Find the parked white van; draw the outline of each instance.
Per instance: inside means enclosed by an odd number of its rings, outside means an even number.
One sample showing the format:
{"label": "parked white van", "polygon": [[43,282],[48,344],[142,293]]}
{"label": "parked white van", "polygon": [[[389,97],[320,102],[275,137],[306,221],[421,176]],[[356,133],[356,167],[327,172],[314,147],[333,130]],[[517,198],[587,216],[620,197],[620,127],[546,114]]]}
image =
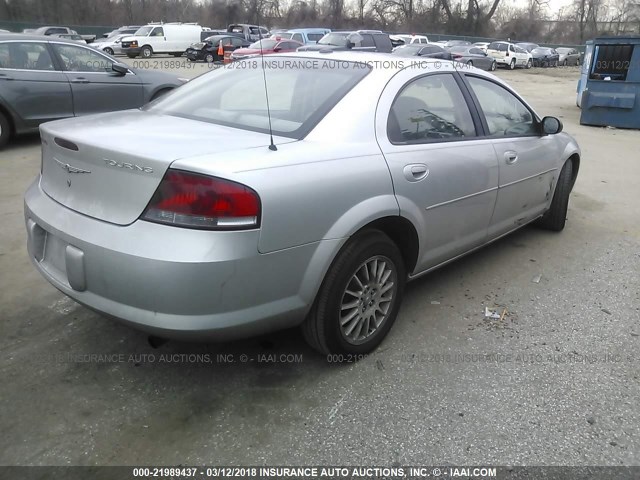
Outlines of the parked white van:
{"label": "parked white van", "polygon": [[152,23],[139,28],[134,35],[125,37],[121,41],[121,45],[122,53],[127,55],[130,59],[140,55],[144,58],[148,58],[155,54],[162,53],[171,54],[177,57],[182,55],[190,45],[201,41],[201,33],[203,29],[201,26],[193,23],[164,23],[156,24]]}

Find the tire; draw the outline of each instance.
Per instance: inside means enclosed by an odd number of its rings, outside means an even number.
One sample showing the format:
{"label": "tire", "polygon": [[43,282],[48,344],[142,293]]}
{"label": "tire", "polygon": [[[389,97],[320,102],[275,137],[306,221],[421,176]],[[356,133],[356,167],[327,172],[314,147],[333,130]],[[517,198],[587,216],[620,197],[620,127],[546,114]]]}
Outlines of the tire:
{"label": "tire", "polygon": [[491,62],[490,71],[495,71],[497,69],[497,65],[496,61]]}
{"label": "tire", "polygon": [[563,67],[566,67],[568,63],[566,59],[565,59],[562,64]]}
{"label": "tire", "polygon": [[472,67],[473,67],[473,63],[470,59],[466,64],[467,66]]}
{"label": "tire", "polygon": [[114,55],[114,52],[112,48],[108,47],[105,47],[103,51],[109,55]]}
{"label": "tire", "polygon": [[516,66],[516,58],[512,59],[510,63],[508,68],[511,70],[515,70]]}
{"label": "tire", "polygon": [[526,69],[531,69],[533,64],[533,63],[531,59],[530,58],[527,62],[526,67]]}
{"label": "tire", "polygon": [[138,56],[135,54],[127,54],[127,57],[131,59],[135,58]]}
{"label": "tire", "polygon": [[140,52],[140,53],[143,58],[149,58],[153,55],[153,51],[151,47],[147,45],[143,46]]}
{"label": "tire", "polygon": [[554,68],[557,68],[558,66],[558,61],[556,60],[554,60],[553,65]]}
{"label": "tire", "polygon": [[172,56],[177,58],[182,56],[182,53],[173,53],[171,54]]}
{"label": "tire", "polygon": [[573,163],[569,159],[564,165],[559,176],[554,193],[550,208],[542,217],[535,222],[536,226],[553,231],[560,231],[564,229],[567,213],[569,198],[572,187]]}
{"label": "tire", "polygon": [[205,55],[205,62],[209,64],[212,64],[215,60],[215,58],[213,54],[209,53]]}
{"label": "tire", "polygon": [[6,117],[4,113],[0,111],[0,148],[4,147],[7,143],[11,135],[11,125],[8,118]]}
{"label": "tire", "polygon": [[[351,238],[336,256],[325,277],[312,308],[302,326],[303,335],[311,347],[324,354],[365,354],[376,348],[382,341],[394,323],[400,307],[406,276],[405,266],[397,246],[383,233],[377,230],[365,230]],[[373,271],[379,272],[381,267],[383,272],[377,282]],[[348,320],[341,326],[341,314]],[[372,328],[371,320],[380,322]],[[371,279],[367,283],[367,275]]]}
{"label": "tire", "polygon": [[576,62],[576,66],[580,66],[580,59],[577,59]]}

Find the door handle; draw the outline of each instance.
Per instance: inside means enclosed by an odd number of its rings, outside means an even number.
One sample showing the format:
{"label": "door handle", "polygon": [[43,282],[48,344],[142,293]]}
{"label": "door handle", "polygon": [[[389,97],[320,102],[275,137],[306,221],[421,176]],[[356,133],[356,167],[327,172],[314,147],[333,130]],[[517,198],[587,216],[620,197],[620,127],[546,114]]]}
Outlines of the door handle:
{"label": "door handle", "polygon": [[91,82],[87,79],[83,77],[79,77],[71,80],[71,83],[80,84],[87,84]]}
{"label": "door handle", "polygon": [[429,175],[429,170],[426,164],[408,164],[403,169],[403,173],[406,179],[411,182],[421,181]]}
{"label": "door handle", "polygon": [[517,152],[513,151],[508,151],[504,153],[504,157],[506,162],[506,164],[510,165],[516,163],[518,159],[518,157]]}

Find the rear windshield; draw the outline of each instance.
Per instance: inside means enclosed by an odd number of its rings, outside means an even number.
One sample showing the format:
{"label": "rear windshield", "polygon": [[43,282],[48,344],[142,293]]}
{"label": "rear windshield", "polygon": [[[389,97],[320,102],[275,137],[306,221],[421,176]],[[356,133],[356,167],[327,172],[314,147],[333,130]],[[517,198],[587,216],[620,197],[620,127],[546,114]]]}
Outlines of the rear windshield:
{"label": "rear windshield", "polygon": [[340,33],[334,32],[326,35],[316,43],[323,45],[332,45],[336,46],[343,47],[347,45],[347,38],[350,32],[346,32]]}
{"label": "rear windshield", "polygon": [[494,42],[494,43],[489,44],[487,48],[493,50],[502,51],[506,51],[507,49],[507,44],[503,43]]}
{"label": "rear windshield", "polygon": [[[369,73],[370,67],[350,62],[322,62],[301,58],[279,55],[264,58],[266,83],[269,100],[272,130],[275,135],[298,139],[303,138],[337,103],[344,95]],[[247,130],[269,133],[269,127],[265,89],[265,81],[260,61],[238,61],[197,78],[143,109],[148,111]]]}
{"label": "rear windshield", "polygon": [[254,49],[261,49],[270,50],[274,48],[278,42],[280,40],[272,39],[262,39],[250,45],[249,48]]}

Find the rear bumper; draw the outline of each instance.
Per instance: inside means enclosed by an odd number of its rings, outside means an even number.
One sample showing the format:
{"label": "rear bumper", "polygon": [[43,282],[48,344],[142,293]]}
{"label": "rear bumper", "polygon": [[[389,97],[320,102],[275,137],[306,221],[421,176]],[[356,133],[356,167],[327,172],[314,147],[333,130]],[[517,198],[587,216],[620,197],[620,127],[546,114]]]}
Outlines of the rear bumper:
{"label": "rear bumper", "polygon": [[46,279],[63,293],[91,309],[140,329],[162,337],[192,340],[224,340],[250,336],[299,324],[310,307],[324,272],[310,266],[318,256],[328,263],[324,257],[336,250],[335,242],[323,241],[268,254],[260,254],[257,250],[259,231],[235,232],[208,232],[166,226],[140,221],[127,226],[119,226],[87,217],[58,204],[41,190],[38,177],[25,193],[25,218],[28,234],[28,254],[33,264]]}

